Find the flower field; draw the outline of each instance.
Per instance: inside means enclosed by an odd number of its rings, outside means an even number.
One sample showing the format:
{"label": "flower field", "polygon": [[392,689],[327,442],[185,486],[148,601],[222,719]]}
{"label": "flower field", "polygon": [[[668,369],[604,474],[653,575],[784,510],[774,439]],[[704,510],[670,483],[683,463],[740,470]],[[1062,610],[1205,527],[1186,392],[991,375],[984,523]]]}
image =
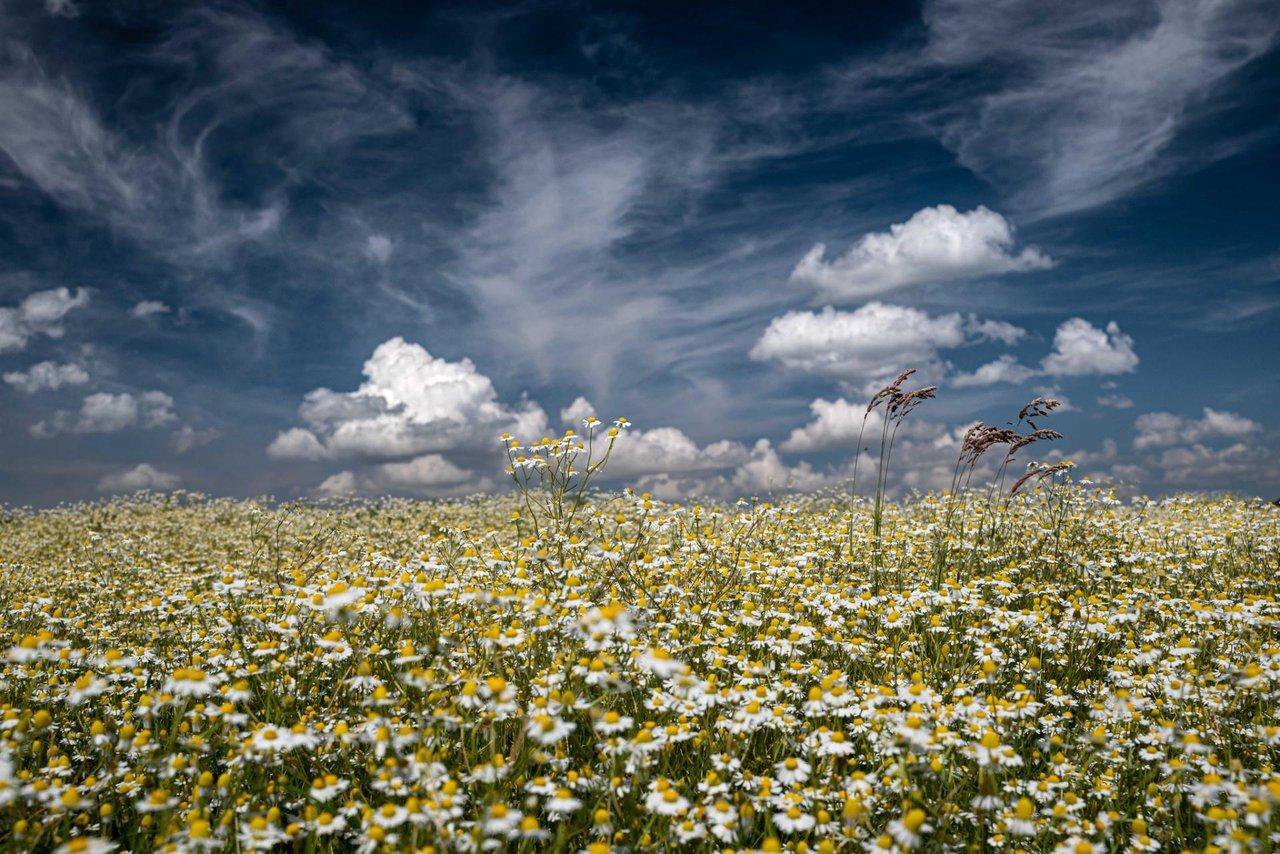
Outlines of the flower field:
{"label": "flower field", "polygon": [[828,496],[731,507],[662,504],[627,492],[569,504],[549,517],[518,495],[463,501],[277,507],[188,496],[154,497],[9,515],[3,523],[3,741],[0,745],[0,840],[8,849],[129,850],[528,850],[785,849],[792,850],[937,849],[979,845],[1037,850],[1271,850],[1277,838],[1280,656],[1278,510],[1257,502],[1188,497],[1123,503],[1099,492],[1047,483],[1002,508],[934,496],[887,504],[873,526],[870,506]]}

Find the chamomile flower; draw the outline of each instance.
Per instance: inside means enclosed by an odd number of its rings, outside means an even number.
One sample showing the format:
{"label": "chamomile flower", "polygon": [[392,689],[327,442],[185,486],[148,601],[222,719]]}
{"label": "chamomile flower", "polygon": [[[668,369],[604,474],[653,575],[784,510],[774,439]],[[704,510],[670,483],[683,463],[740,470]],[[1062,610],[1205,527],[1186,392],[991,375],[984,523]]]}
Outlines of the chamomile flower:
{"label": "chamomile flower", "polygon": [[783,785],[790,786],[805,782],[809,777],[812,769],[810,764],[801,759],[794,757],[790,757],[774,765],[775,775]]}
{"label": "chamomile flower", "polygon": [[574,813],[582,807],[582,801],[574,797],[570,790],[561,788],[544,804],[545,812],[554,817],[565,817]]}
{"label": "chamomile flower", "polygon": [[564,739],[576,728],[576,724],[544,712],[536,715],[529,720],[526,726],[526,732],[533,740],[542,745],[552,745]]}
{"label": "chamomile flower", "polygon": [[689,801],[678,792],[666,778],[660,778],[651,786],[650,791],[645,800],[645,808],[649,811],[659,815],[673,816],[685,813],[690,807]]}
{"label": "chamomile flower", "polygon": [[907,849],[913,849],[922,844],[925,836],[932,831],[932,827],[927,822],[927,817],[923,810],[916,808],[908,810],[901,818],[890,823],[887,830],[889,834],[898,844]]}
{"label": "chamomile flower", "polygon": [[55,854],[107,854],[119,848],[115,843],[105,839],[95,837],[77,836],[55,849]]}
{"label": "chamomile flower", "polygon": [[634,725],[634,719],[629,716],[620,714],[616,711],[610,710],[601,716],[594,725],[597,732],[606,735],[612,735],[630,730]]}

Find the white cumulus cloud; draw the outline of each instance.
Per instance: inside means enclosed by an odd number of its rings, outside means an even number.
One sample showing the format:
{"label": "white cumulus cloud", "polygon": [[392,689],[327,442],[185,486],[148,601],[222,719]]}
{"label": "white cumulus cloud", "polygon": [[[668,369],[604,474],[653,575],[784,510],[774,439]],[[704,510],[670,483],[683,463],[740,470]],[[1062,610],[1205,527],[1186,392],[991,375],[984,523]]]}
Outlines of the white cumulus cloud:
{"label": "white cumulus cloud", "polygon": [[814,417],[811,422],[792,431],[787,439],[780,444],[780,449],[787,452],[802,453],[853,445],[857,442],[859,434],[874,436],[882,424],[879,409],[867,414],[865,403],[853,403],[843,398],[838,398],[830,401],[819,398],[811,402],[810,409]]}
{"label": "white cumulus cloud", "polygon": [[88,382],[90,375],[80,366],[73,363],[61,364],[50,361],[43,361],[33,365],[25,371],[6,372],[3,376],[5,382],[28,394],[46,390],[55,390],[64,386],[81,385]]}
{"label": "white cumulus cloud", "polygon": [[279,459],[296,459],[317,460],[326,458],[329,454],[327,449],[316,435],[306,428],[291,428],[277,434],[267,449],[268,456]]}
{"label": "white cumulus cloud", "polygon": [[463,495],[493,490],[495,485],[489,477],[456,465],[439,454],[427,454],[408,460],[377,465],[363,472],[345,470],[328,477],[316,489],[317,494],[324,497],[334,497],[391,492],[440,497]]}
{"label": "white cumulus cloud", "polygon": [[1121,394],[1104,394],[1097,397],[1097,403],[1101,406],[1118,409],[1128,409],[1133,408],[1135,404],[1131,398]]}
{"label": "white cumulus cloud", "polygon": [[1167,412],[1156,412],[1140,415],[1135,421],[1136,436],[1133,443],[1135,448],[1140,449],[1201,442],[1214,438],[1240,439],[1260,432],[1261,426],[1258,422],[1235,413],[1204,407],[1201,419],[1190,419]]}
{"label": "white cumulus cloud", "polygon": [[85,288],[77,289],[73,294],[66,286],[31,293],[15,307],[0,307],[0,352],[24,350],[29,340],[39,333],[51,338],[61,338],[64,332],[61,322],[69,312],[88,304],[89,294]]}
{"label": "white cumulus cloud", "polygon": [[37,422],[29,431],[37,438],[49,438],[65,432],[84,433],[110,433],[138,425],[148,429],[163,427],[175,422],[177,417],[173,410],[174,401],[168,394],[158,391],[149,391],[137,395],[127,392],[118,393],[102,392],[91,394],[85,397],[77,414],[60,409],[49,420]]}
{"label": "white cumulus cloud", "polygon": [[1108,375],[1134,372],[1140,360],[1134,350],[1134,340],[1123,332],[1113,320],[1103,330],[1081,318],[1075,317],[1061,323],[1055,333],[1053,351],[1042,360],[1042,368],[1045,373],[1057,376]]}
{"label": "white cumulus cloud", "polygon": [[889,231],[865,234],[847,253],[828,261],[825,244],[816,244],[792,271],[792,280],[813,285],[824,295],[836,302],[856,301],[912,285],[950,282],[986,276],[1051,268],[1053,260],[1032,246],[1015,251],[1013,227],[1003,216],[982,206],[963,214],[948,204],[921,209],[905,222],[891,225]]}
{"label": "white cumulus cloud", "polygon": [[850,379],[876,380],[894,375],[906,367],[937,367],[938,349],[961,346],[967,339],[964,319],[956,313],[933,316],[914,308],[871,302],[851,312],[841,311],[828,306],[820,311],[794,311],[773,319],[750,353],[752,359],[777,361],[789,369]]}
{"label": "white cumulus cloud", "polygon": [[577,429],[581,427],[583,419],[597,414],[595,408],[584,396],[578,396],[571,404],[560,411],[559,416],[562,424]]}
{"label": "white cumulus cloud", "polygon": [[178,486],[182,479],[177,475],[160,470],[147,463],[142,463],[130,469],[105,476],[99,481],[97,487],[100,492],[111,493],[134,492],[140,490],[169,490]]}
{"label": "white cumulus cloud", "polygon": [[805,461],[790,467],[783,461],[767,439],[759,439],[752,448],[749,458],[736,468],[730,482],[735,491],[741,494],[780,492],[805,492],[817,490],[832,483],[834,479],[831,473],[820,472]]}
{"label": "white cumulus cloud", "polygon": [[170,441],[171,448],[177,453],[181,454],[186,453],[195,448],[209,444],[221,436],[221,431],[215,428],[198,428],[189,424],[185,424],[172,434]]}
{"label": "white cumulus cloud", "polygon": [[722,439],[702,447],[679,429],[672,427],[659,427],[648,430],[629,430],[618,439],[606,471],[608,477],[621,477],[657,473],[678,473],[726,469],[747,460],[748,450],[742,443]]}
{"label": "white cumulus cloud", "polygon": [[322,497],[334,498],[352,496],[360,493],[360,485],[354,472],[347,469],[327,477],[316,489],[316,494]]}
{"label": "white cumulus cloud", "polygon": [[490,379],[478,371],[469,359],[452,362],[433,356],[421,346],[397,337],[380,344],[363,367],[365,382],[353,392],[336,392],[323,387],[307,394],[298,411],[306,427],[296,427],[278,434],[267,450],[275,458],[369,458],[393,459],[433,452],[496,447],[495,438],[504,431],[532,440],[547,432],[548,418],[541,408],[530,401],[514,407],[501,402]]}
{"label": "white cumulus cloud", "polygon": [[1220,484],[1245,481],[1260,485],[1273,486],[1280,483],[1280,455],[1276,448],[1244,442],[1236,442],[1222,448],[1212,448],[1200,443],[1170,448],[1163,451],[1155,462],[1167,483],[1201,489]]}
{"label": "white cumulus cloud", "polygon": [[142,319],[170,312],[171,308],[166,304],[160,301],[152,300],[145,300],[137,303],[130,309],[130,315],[135,318]]}
{"label": "white cumulus cloud", "polygon": [[958,387],[988,386],[1000,383],[1020,383],[1036,375],[1037,371],[1023,365],[1012,355],[1004,354],[993,361],[983,365],[972,372],[958,374],[951,379],[951,385]]}

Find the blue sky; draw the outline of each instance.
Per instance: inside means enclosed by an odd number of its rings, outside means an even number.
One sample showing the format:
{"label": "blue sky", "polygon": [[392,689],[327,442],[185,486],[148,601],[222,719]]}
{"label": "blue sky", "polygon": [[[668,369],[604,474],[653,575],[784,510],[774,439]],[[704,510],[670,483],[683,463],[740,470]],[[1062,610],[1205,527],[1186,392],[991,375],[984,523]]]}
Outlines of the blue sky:
{"label": "blue sky", "polygon": [[1000,424],[1040,393],[1069,401],[1053,421],[1082,473],[1152,493],[1201,488],[1280,495],[1280,218],[1273,199],[1280,182],[1280,15],[1275,4],[1229,0],[1115,4],[948,0],[857,8],[627,4],[320,4],[3,2],[0,60],[0,501],[46,504],[149,486],[233,495],[452,494],[502,487],[498,433],[556,431],[587,412],[636,423],[612,474],[663,496],[752,494],[833,486],[847,474],[867,390],[908,366],[942,387],[905,435],[896,462],[900,487],[929,487],[949,479],[959,430],[977,420]]}

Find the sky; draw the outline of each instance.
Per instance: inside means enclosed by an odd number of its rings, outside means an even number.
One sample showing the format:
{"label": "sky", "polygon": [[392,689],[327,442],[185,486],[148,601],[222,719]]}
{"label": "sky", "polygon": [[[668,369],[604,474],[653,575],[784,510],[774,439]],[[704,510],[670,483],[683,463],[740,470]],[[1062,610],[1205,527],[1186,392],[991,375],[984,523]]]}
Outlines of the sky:
{"label": "sky", "polygon": [[868,394],[907,367],[939,391],[904,426],[893,460],[895,490],[946,486],[964,429],[977,421],[1003,425],[1036,395],[1064,401],[1048,424],[1064,434],[1048,458],[1074,460],[1077,475],[1154,495],[1189,489],[1280,496],[1280,88],[1280,5],[1242,0],[1043,4],[1018,0],[927,0],[922,4],[685,4],[501,3],[378,4],[0,0],[0,503],[42,506],[149,488],[235,496],[456,495],[506,488],[499,434],[535,438],[595,416],[633,422],[609,466],[607,485],[726,498],[836,487],[848,477]]}

